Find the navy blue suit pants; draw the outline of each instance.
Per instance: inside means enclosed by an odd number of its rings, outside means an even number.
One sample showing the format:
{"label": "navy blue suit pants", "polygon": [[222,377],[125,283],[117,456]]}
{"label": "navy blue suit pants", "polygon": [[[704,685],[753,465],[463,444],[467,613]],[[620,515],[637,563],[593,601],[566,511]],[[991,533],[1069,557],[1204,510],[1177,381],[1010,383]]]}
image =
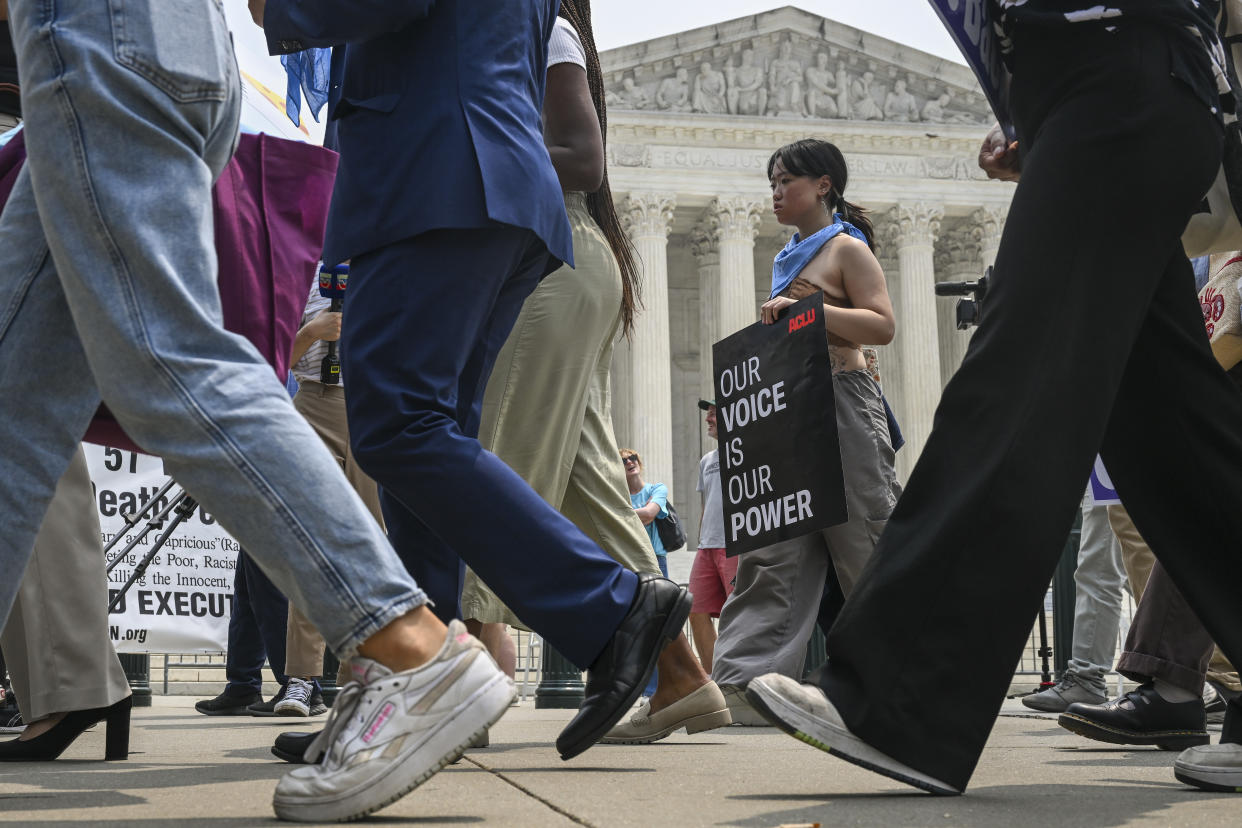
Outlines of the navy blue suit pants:
{"label": "navy blue suit pants", "polygon": [[492,366],[526,298],[544,275],[559,264],[532,231],[495,223],[487,228],[434,230],[353,258],[341,343],[342,371],[349,389],[347,404],[352,447],[360,467],[378,482],[390,541],[442,619],[458,615],[465,562],[533,629],[580,668],[588,667],[608,642],[633,601],[638,576],[617,564],[477,440],[483,391]]}
{"label": "navy blue suit pants", "polygon": [[243,550],[238,554],[234,579],[234,596],[228,631],[228,649],[226,660],[227,694],[239,696],[262,692],[261,671],[266,658],[276,679],[282,686],[287,679],[284,673],[286,633],[288,610],[287,599]]}

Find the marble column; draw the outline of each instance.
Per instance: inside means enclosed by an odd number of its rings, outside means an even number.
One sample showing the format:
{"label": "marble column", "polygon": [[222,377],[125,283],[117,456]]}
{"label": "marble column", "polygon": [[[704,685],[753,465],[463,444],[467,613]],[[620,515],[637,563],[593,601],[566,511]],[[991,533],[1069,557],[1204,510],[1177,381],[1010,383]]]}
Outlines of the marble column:
{"label": "marble column", "polygon": [[1007,216],[1008,206],[1000,207],[985,207],[975,210],[970,218],[978,229],[978,235],[980,250],[981,266],[983,270],[995,263],[997,252]]}
{"label": "marble column", "polygon": [[676,197],[671,193],[635,192],[625,199],[619,211],[623,226],[633,242],[642,268],[642,310],[637,314],[628,349],[628,404],[625,414],[626,426],[617,430],[627,436],[627,444],[643,458],[645,480],[669,483],[673,480],[671,354],[669,323],[667,245]]}
{"label": "marble column", "polygon": [[907,446],[898,454],[898,473],[902,480],[907,478],[927,439],[941,390],[941,382],[934,271],[934,244],[943,214],[943,207],[920,202],[893,208],[889,214],[890,221],[897,226],[897,250],[901,281],[901,315],[897,320],[898,349],[902,365],[903,399],[906,419],[902,424]]}
{"label": "marble column", "polygon": [[715,199],[708,207],[707,216],[717,238],[720,260],[720,288],[718,309],[719,335],[726,336],[757,321],[752,302],[756,292],[756,275],[754,265],[754,244],[758,228],[766,202],[744,195],[730,195]]}
{"label": "marble column", "polygon": [[[979,263],[979,227],[969,220],[941,237],[936,246],[935,265],[937,282],[976,281],[983,273]],[[957,298],[943,297],[937,299],[938,328],[940,351],[941,383],[942,389],[959,367],[974,329],[958,330],[956,326],[956,316]]]}
{"label": "marble column", "polygon": [[719,247],[716,235],[705,222],[700,222],[690,234],[691,250],[697,262],[698,268],[699,312],[699,355],[700,377],[698,394],[701,398],[710,399],[714,396],[712,365],[712,345],[721,338],[719,332],[721,328],[717,314],[719,303],[721,269]]}
{"label": "marble column", "polygon": [[700,387],[706,399],[713,397],[712,384],[711,344],[757,321],[754,304],[756,293],[754,255],[754,244],[764,202],[747,196],[730,195],[717,198],[710,203],[692,236],[693,251],[699,262],[700,312],[700,349],[703,380]]}
{"label": "marble column", "polygon": [[[900,268],[897,256],[897,225],[887,220],[887,214],[882,213],[874,216],[873,223],[875,228],[876,256],[883,271],[897,324],[896,335],[893,342],[886,346],[880,346],[876,348],[882,391],[900,425],[904,426],[906,420],[899,348],[902,331],[901,290],[902,286]],[[903,449],[898,455],[905,454]]]}

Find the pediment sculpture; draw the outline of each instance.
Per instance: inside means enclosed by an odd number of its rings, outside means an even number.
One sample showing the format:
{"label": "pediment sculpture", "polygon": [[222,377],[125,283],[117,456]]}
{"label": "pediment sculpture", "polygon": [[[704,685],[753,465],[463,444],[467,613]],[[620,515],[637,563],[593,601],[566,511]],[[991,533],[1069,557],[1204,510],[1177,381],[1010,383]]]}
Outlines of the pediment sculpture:
{"label": "pediment sculpture", "polygon": [[756,37],[744,41],[606,73],[608,106],[620,110],[680,112],[717,116],[732,115],[759,117],[871,120],[900,123],[991,124],[993,120],[983,96],[975,89],[959,88],[940,79],[922,76],[902,67],[810,37],[789,33],[779,36]]}

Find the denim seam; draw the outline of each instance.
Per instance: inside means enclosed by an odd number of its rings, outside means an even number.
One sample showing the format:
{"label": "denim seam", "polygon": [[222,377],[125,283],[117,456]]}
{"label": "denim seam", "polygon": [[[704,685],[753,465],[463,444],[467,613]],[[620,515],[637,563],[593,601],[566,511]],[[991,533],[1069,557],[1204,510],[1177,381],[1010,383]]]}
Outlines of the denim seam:
{"label": "denim seam", "polygon": [[33,284],[50,254],[46,246],[41,246],[37,252],[32,256],[29,266],[23,270],[18,282],[23,282],[14,293],[13,298],[0,316],[0,342],[6,337],[20,308],[24,303]]}

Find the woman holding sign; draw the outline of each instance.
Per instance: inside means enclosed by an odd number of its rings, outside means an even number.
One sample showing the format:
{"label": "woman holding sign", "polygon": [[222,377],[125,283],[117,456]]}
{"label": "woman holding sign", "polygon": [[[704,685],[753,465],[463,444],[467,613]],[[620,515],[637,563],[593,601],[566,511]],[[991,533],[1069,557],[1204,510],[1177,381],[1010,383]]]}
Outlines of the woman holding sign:
{"label": "woman holding sign", "polygon": [[779,222],[798,230],[774,261],[771,297],[761,308],[761,319],[769,325],[777,321],[792,303],[818,292],[824,293],[823,320],[829,348],[849,520],[824,530],[741,555],[733,595],[722,609],[713,675],[728,699],[736,721],[755,721],[755,713],[747,708],[742,691],[751,679],[772,671],[800,679],[808,641],[815,625],[830,566],[847,596],[871,555],[900,492],[894,465],[894,452],[880,390],[867,367],[861,346],[891,343],[896,326],[884,276],[872,249],[872,227],[865,210],[843,199],[849,173],[839,149],[826,141],[806,139],[778,149],[767,163],[775,214]]}

